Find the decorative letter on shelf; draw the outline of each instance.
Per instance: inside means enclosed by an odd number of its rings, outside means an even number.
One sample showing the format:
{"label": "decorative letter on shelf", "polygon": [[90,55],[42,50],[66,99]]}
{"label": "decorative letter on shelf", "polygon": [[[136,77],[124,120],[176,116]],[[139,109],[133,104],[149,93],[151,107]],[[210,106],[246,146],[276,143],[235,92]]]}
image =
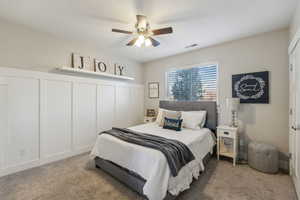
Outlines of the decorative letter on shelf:
{"label": "decorative letter on shelf", "polygon": [[89,56],[83,56],[79,54],[75,53],[72,53],[72,66],[74,69],[78,69],[86,71],[91,71],[104,73],[113,74],[121,76],[124,76],[125,70],[126,69],[125,66],[117,63],[113,63],[103,59],[94,59],[93,66],[92,65],[92,58]]}
{"label": "decorative letter on shelf", "polygon": [[106,63],[97,59],[94,59],[94,71],[97,72],[106,72],[107,68],[107,65],[105,64]]}

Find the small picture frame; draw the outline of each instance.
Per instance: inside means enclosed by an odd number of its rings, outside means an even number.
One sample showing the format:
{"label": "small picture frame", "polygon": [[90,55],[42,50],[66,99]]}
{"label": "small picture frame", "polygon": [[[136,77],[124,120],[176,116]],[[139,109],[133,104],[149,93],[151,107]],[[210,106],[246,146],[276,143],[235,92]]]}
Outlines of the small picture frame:
{"label": "small picture frame", "polygon": [[149,98],[154,98],[152,99],[156,98],[159,98],[159,82],[151,82],[149,83],[148,84],[148,94]]}

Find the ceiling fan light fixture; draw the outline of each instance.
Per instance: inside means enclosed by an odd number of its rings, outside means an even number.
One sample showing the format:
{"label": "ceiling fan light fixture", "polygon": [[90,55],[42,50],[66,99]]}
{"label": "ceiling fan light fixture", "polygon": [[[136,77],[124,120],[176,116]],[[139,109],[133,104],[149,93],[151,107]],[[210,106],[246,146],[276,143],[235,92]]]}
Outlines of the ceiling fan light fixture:
{"label": "ceiling fan light fixture", "polygon": [[137,40],[134,45],[138,47],[140,47],[144,44],[145,40],[145,37],[143,35],[139,35]]}
{"label": "ceiling fan light fixture", "polygon": [[152,43],[150,39],[148,37],[145,41],[145,46],[148,47],[152,45]]}
{"label": "ceiling fan light fixture", "polygon": [[135,26],[136,31],[127,31],[119,29],[112,29],[112,32],[114,32],[126,34],[133,34],[138,37],[136,37],[130,41],[126,44],[127,46],[146,47],[147,47],[151,46],[156,47],[160,45],[160,42],[159,42],[152,37],[153,36],[168,34],[174,33],[172,27],[161,28],[159,29],[151,30],[149,22],[146,16],[142,15],[137,15],[137,22]]}

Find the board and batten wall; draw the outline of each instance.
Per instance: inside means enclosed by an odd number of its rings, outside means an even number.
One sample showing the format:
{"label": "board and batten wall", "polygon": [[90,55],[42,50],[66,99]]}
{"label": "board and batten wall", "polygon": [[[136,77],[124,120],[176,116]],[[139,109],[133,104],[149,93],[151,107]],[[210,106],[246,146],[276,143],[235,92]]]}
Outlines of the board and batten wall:
{"label": "board and batten wall", "polygon": [[59,38],[48,33],[44,33],[25,26],[8,22],[0,19],[0,66],[5,67],[10,67],[34,70],[43,71],[49,71],[59,67],[71,67],[71,54],[76,53],[93,58],[103,59],[108,64],[118,63],[126,65],[125,75],[134,78],[134,83],[143,83],[143,69],[139,63],[108,51],[98,43],[92,44],[82,41],[77,41],[61,38]]}
{"label": "board and batten wall", "polygon": [[218,64],[218,103],[220,107],[219,114],[219,123],[223,124],[227,121],[225,101],[226,97],[231,97],[231,79],[233,74],[247,73],[249,72],[266,71],[270,72],[270,104],[242,104],[239,113],[239,118],[242,123],[242,131],[241,135],[246,138],[246,142],[252,140],[264,142],[276,145],[281,152],[287,153],[289,149],[288,146],[288,104],[289,100],[288,93],[288,49],[289,31],[285,29],[251,37],[214,46],[197,50],[190,52],[169,57],[150,62],[144,64],[145,70],[145,108],[158,108],[159,99],[148,99],[147,83],[152,82],[160,82],[160,99],[166,99],[165,82],[166,71],[176,68],[181,68],[185,66],[200,66],[197,64]]}
{"label": "board and batten wall", "polygon": [[102,80],[91,78],[63,75],[51,73],[0,67],[0,176],[1,176],[61,159],[85,152],[90,151],[95,142],[98,133],[104,130],[110,129],[112,126],[125,127],[136,125],[142,123],[144,112],[144,86],[140,84]]}

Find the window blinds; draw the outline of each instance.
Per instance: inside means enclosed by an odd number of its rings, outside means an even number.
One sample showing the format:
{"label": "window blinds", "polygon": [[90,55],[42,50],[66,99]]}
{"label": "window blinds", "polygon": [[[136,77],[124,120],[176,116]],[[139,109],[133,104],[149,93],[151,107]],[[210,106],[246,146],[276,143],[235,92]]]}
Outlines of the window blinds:
{"label": "window blinds", "polygon": [[169,99],[187,101],[191,100],[192,101],[199,100],[216,101],[217,97],[217,67],[218,66],[214,65],[207,66],[195,67],[189,69],[185,69],[175,70],[167,72],[167,94]]}

